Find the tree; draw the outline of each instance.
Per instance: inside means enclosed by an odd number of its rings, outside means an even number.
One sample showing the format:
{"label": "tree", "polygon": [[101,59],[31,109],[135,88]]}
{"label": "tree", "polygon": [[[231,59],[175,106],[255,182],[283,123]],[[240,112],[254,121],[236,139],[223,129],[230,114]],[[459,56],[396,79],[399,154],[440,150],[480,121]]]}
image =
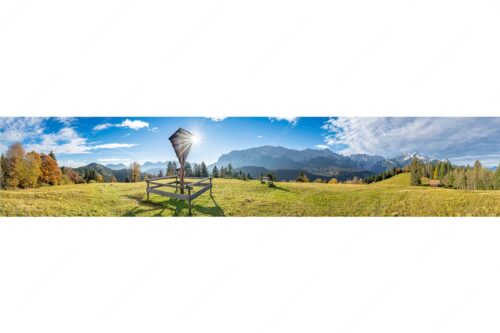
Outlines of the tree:
{"label": "tree", "polygon": [[252,180],[253,179],[250,173],[247,173],[247,174],[246,178],[250,180]]}
{"label": "tree", "polygon": [[185,176],[187,177],[191,177],[193,176],[193,172],[192,167],[190,163],[186,161],[185,164],[184,168],[185,170]]}
{"label": "tree", "polygon": [[6,187],[14,188],[19,186],[21,180],[24,176],[24,165],[23,160],[25,153],[24,149],[20,143],[13,143],[9,148],[5,157],[6,160],[4,173],[5,183]]}
{"label": "tree", "polygon": [[49,156],[55,161],[57,161],[57,159],[55,155],[52,150],[51,150],[48,155]]}
{"label": "tree", "polygon": [[309,182],[309,180],[307,176],[305,175],[304,171],[300,171],[298,176],[296,180],[298,182]]}
{"label": "tree", "polygon": [[5,180],[4,172],[5,168],[6,160],[4,155],[3,153],[0,157],[0,189],[2,189],[6,186],[4,186]]}
{"label": "tree", "polygon": [[[83,183],[84,179],[81,177],[79,173],[78,173],[70,167],[63,167],[61,168],[63,176],[67,176],[70,182],[77,184]],[[87,170],[84,171],[87,173]]]}
{"label": "tree", "polygon": [[201,177],[208,177],[208,171],[206,166],[204,162],[202,160],[200,168]]}
{"label": "tree", "polygon": [[219,177],[221,178],[225,178],[226,174],[226,170],[225,170],[224,166],[221,166],[219,173]]}
{"label": "tree", "polygon": [[110,184],[111,183],[113,183],[117,182],[117,180],[115,176],[111,176],[109,179]]}
{"label": "tree", "polygon": [[212,171],[212,177],[215,178],[219,178],[219,172],[217,166],[214,166],[213,170]]}
{"label": "tree", "polygon": [[177,166],[176,162],[168,162],[167,167],[167,171],[166,176],[173,176],[177,174]]}
{"label": "tree", "polygon": [[96,182],[101,183],[105,182],[104,181],[103,177],[100,173],[96,173],[96,179],[95,177]]}
{"label": "tree", "polygon": [[466,187],[465,169],[464,168],[460,168],[456,173],[454,185],[454,188],[459,189],[465,189]]}
{"label": "tree", "polygon": [[233,168],[231,164],[232,163],[229,163],[226,170],[226,176],[229,176],[227,177],[232,178],[233,176]]}
{"label": "tree", "polygon": [[483,179],[482,170],[482,166],[479,160],[476,160],[473,167],[472,172],[472,186],[474,190],[481,189],[483,189],[483,183],[482,185]]}
{"label": "tree", "polygon": [[42,154],[41,157],[41,176],[40,178],[42,183],[51,185],[55,185],[59,184],[62,178],[62,173],[60,169],[57,164],[57,162],[48,155]]}
{"label": "tree", "polygon": [[193,173],[194,177],[200,177],[202,176],[201,167],[200,165],[195,163],[193,166]]}
{"label": "tree", "polygon": [[325,182],[322,178],[318,178],[313,181],[315,183],[325,183]]}
{"label": "tree", "polygon": [[496,190],[500,190],[500,163],[499,165],[496,169],[495,174],[495,188]]}
{"label": "tree", "polygon": [[419,159],[415,157],[414,157],[410,165],[411,179],[411,185],[413,186],[417,186],[421,184],[422,172],[422,165]]}
{"label": "tree", "polygon": [[163,177],[163,173],[162,170],[160,170],[157,176],[158,177],[160,178]]}
{"label": "tree", "polygon": [[23,176],[20,182],[20,186],[24,188],[32,188],[37,186],[40,178],[42,174],[42,163],[41,158],[39,154],[33,151],[25,155],[23,162],[24,163],[23,170]]}
{"label": "tree", "polygon": [[335,178],[331,178],[328,182],[328,184],[338,184],[338,180]]}
{"label": "tree", "polygon": [[433,180],[437,180],[439,175],[439,169],[437,165],[434,169],[432,178]]}
{"label": "tree", "polygon": [[131,182],[136,182],[140,181],[141,172],[140,168],[140,164],[137,162],[132,162],[130,165],[131,172],[130,173],[130,178]]}

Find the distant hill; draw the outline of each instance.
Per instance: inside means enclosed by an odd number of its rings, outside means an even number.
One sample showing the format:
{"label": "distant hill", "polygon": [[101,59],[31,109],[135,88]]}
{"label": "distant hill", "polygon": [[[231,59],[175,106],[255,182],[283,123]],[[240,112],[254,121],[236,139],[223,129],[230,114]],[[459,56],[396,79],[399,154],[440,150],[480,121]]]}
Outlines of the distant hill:
{"label": "distant hill", "polygon": [[105,167],[106,167],[113,170],[117,170],[126,169],[128,168],[125,164],[121,163],[117,164],[106,164]]}
{"label": "distant hill", "polygon": [[83,177],[86,170],[90,171],[94,170],[103,176],[105,181],[109,181],[113,175],[119,182],[125,182],[127,177],[129,177],[130,173],[130,169],[126,169],[114,170],[106,166],[96,163],[90,163],[92,164],[73,169],[77,172]]}

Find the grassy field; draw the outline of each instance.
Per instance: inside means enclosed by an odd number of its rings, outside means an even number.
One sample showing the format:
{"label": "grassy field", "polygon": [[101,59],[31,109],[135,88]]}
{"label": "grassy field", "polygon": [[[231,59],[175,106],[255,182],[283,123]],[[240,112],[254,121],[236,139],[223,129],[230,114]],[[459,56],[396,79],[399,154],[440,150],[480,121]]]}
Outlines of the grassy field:
{"label": "grassy field", "polygon": [[[409,185],[409,174],[402,174],[381,182],[368,185],[359,185],[296,183],[278,183],[274,189],[255,181],[214,179],[213,199],[207,192],[193,201],[193,216],[500,216],[500,191],[469,191],[424,187],[413,187]],[[187,216],[188,212],[187,203],[151,194],[150,201],[146,200],[145,183],[108,183],[106,184],[91,184],[65,185],[27,190],[0,191],[0,216]]]}

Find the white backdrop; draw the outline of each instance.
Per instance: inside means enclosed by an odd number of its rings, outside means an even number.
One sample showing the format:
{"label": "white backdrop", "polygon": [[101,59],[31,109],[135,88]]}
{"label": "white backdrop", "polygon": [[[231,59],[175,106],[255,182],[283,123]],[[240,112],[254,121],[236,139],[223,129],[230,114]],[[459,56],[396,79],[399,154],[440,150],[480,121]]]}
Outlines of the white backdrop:
{"label": "white backdrop", "polygon": [[[499,1],[461,1],[251,2],[84,1],[2,1],[0,5],[0,115],[101,116],[282,116],[388,115],[499,116],[500,103]],[[358,332],[499,332],[500,219],[359,219],[265,219],[261,218],[125,219],[1,219],[0,224],[0,332],[207,332],[330,332],[335,331]]]}

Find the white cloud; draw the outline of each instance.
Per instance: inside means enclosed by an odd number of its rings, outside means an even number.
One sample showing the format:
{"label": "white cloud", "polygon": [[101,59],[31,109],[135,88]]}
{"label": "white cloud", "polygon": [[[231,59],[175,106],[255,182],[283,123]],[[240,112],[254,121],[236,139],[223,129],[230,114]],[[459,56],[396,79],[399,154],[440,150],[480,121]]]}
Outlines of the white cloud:
{"label": "white cloud", "polygon": [[[110,123],[109,122],[97,125],[93,128],[93,130],[98,131],[104,130],[112,127],[129,128],[134,130],[138,130],[142,128],[147,128],[149,127],[149,123],[144,121],[138,120],[131,120],[127,119],[122,122],[118,124],[114,124]],[[154,132],[159,128],[155,127],[154,127],[154,128],[150,130]]]}
{"label": "white cloud", "polygon": [[18,117],[4,118],[0,117],[0,142],[6,143],[15,142],[20,142],[29,137],[37,136],[43,133],[44,129],[44,118],[32,117]]}
{"label": "white cloud", "polygon": [[92,129],[96,131],[104,130],[108,128],[113,126],[113,124],[109,123],[105,123],[97,125]]}
{"label": "white cloud", "polygon": [[87,139],[80,137],[78,133],[71,127],[65,127],[55,133],[45,134],[41,134],[41,142],[28,144],[25,147],[27,151],[34,150],[38,152],[47,153],[52,150],[56,154],[82,154],[89,153],[90,148],[87,144]]}
{"label": "white cloud", "polygon": [[159,128],[158,127],[154,127],[149,130],[149,131],[153,132],[157,132]]}
{"label": "white cloud", "polygon": [[87,161],[79,160],[58,160],[58,164],[61,166],[76,168],[87,165],[88,163]]}
{"label": "white cloud", "polygon": [[143,128],[148,128],[150,123],[139,120],[131,120],[127,119],[121,123],[116,125],[118,127],[125,127],[136,130]]}
{"label": "white cloud", "polygon": [[315,146],[316,148],[321,149],[328,149],[329,147],[328,145],[324,144],[319,144]]}
{"label": "white cloud", "polygon": [[212,117],[209,119],[215,122],[219,122],[222,121],[228,117]]}
{"label": "white cloud", "polygon": [[262,135],[258,135],[257,137],[258,139],[262,139],[264,137]]}
{"label": "white cloud", "polygon": [[369,118],[356,118],[342,117],[329,119],[322,128],[326,130],[325,143],[329,145],[340,145],[345,148],[340,151],[345,154],[360,153],[375,154],[390,157],[404,153],[417,151],[421,153],[434,156],[438,158],[458,158],[471,154],[481,156],[494,153],[500,158],[500,118],[460,118],[456,117],[444,118],[432,118],[428,117],[414,118],[397,118],[391,117]]}
{"label": "white cloud", "polygon": [[[0,118],[0,151],[3,152],[7,150],[7,144],[15,142],[24,142],[25,150],[29,152],[33,150],[42,153],[46,153],[53,151],[56,155],[61,154],[88,154],[94,149],[104,149],[127,148],[137,146],[137,144],[120,143],[94,144],[89,144],[86,138],[82,137],[73,127],[65,127],[56,132],[50,133],[44,133],[44,124],[45,118],[34,118],[14,117],[12,118]],[[61,118],[64,120],[55,119],[63,124],[70,118]],[[132,126],[137,126],[137,124],[132,124]]]}
{"label": "white cloud", "polygon": [[124,148],[128,148],[132,147],[137,146],[137,144],[133,144],[115,143],[107,143],[109,144],[105,144],[97,145],[90,148],[93,149],[107,149]]}
{"label": "white cloud", "polygon": [[272,121],[287,121],[291,124],[289,125],[295,126],[297,123],[299,119],[299,117],[270,117],[272,118],[268,118]]}
{"label": "white cloud", "polygon": [[69,126],[77,119],[74,117],[56,117],[55,119],[62,124],[68,126]]}

